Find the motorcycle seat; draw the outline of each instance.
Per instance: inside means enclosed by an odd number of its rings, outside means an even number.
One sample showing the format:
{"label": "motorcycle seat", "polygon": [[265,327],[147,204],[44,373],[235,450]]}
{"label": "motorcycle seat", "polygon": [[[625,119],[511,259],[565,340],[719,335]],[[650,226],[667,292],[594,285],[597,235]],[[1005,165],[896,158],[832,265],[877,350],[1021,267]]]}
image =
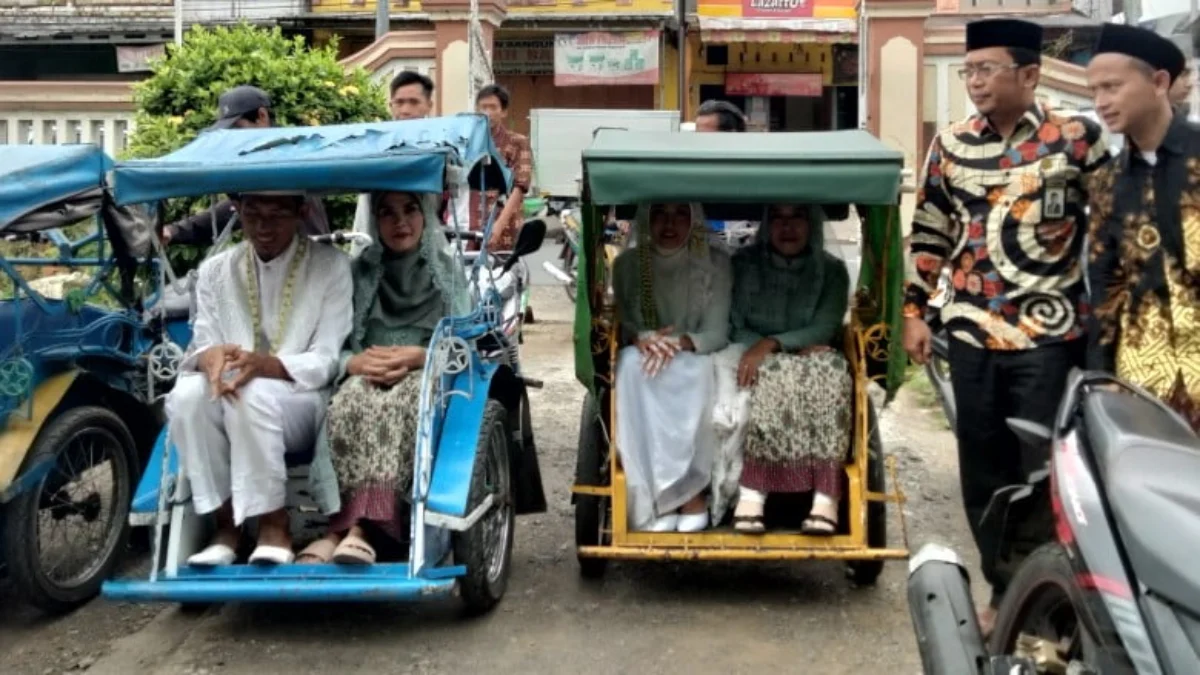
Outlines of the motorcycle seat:
{"label": "motorcycle seat", "polygon": [[1125,393],[1093,391],[1084,402],[1083,411],[1088,440],[1095,453],[1108,493],[1109,505],[1128,556],[1139,580],[1156,593],[1200,614],[1200,568],[1195,564],[1200,558],[1200,494],[1195,490],[1200,475],[1200,440],[1179,421],[1148,401]]}

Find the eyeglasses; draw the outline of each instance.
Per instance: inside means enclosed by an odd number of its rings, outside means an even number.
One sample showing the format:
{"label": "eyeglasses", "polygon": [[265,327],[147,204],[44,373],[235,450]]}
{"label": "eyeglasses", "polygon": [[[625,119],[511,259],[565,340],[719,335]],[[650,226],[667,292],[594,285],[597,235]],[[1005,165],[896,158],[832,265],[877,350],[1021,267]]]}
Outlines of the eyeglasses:
{"label": "eyeglasses", "polygon": [[957,71],[959,78],[965,81],[971,79],[972,76],[979,75],[985,79],[989,79],[1000,72],[1006,70],[1015,70],[1020,68],[1021,66],[1017,64],[1000,64],[987,62],[987,63],[965,65]]}

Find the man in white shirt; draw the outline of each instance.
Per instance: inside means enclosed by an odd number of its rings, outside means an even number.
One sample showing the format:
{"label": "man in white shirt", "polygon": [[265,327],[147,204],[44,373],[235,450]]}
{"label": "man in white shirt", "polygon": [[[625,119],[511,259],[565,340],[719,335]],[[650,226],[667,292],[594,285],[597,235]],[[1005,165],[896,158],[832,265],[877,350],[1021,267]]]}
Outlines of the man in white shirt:
{"label": "man in white shirt", "polygon": [[166,403],[170,434],[191,490],[193,506],[198,514],[216,514],[217,533],[211,545],[188,559],[188,565],[228,565],[235,561],[241,526],[246,519],[258,517],[258,545],[249,559],[251,563],[288,563],[293,560],[286,508],[286,453],[305,453],[313,446],[339,366],[339,355],[352,323],[352,285],[349,257],[332,247],[314,244],[298,233],[308,208],[303,195],[244,195],[234,200],[247,238],[242,243],[204,262],[199,269],[193,341],[180,367],[183,372]]}

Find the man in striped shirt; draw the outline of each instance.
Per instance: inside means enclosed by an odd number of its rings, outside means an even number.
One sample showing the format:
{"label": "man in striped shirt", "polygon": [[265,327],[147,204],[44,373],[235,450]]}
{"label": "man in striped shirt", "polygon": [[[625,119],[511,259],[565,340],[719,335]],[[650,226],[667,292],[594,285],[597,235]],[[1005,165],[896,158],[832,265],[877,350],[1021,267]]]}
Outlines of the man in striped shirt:
{"label": "man in striped shirt", "polygon": [[1047,458],[1031,456],[1005,424],[1008,417],[1049,424],[1071,368],[1084,365],[1084,320],[1088,312],[1081,259],[1088,177],[1110,159],[1107,139],[1100,125],[1088,118],[1053,112],[1036,101],[1042,46],[1042,27],[1025,21],[998,19],[968,23],[966,60],[960,72],[977,113],[939,133],[931,144],[914,216],[910,256],[910,278],[904,301],[904,347],[919,365],[929,359],[931,334],[926,319],[929,299],[946,264],[951,268],[952,288],[939,314],[949,333],[951,378],[960,419],[956,429],[964,505],[993,595],[990,607],[980,613],[980,628],[989,633],[1006,581],[996,565],[1003,533],[981,521],[995,490],[1025,482],[1029,473],[1042,467]]}

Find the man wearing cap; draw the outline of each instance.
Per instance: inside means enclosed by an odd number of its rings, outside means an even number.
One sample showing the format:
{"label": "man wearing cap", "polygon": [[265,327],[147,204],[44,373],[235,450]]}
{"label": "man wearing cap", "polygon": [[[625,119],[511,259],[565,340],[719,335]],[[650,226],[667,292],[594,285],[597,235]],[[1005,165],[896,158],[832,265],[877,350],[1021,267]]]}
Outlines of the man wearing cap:
{"label": "man wearing cap", "polygon": [[[270,96],[264,91],[256,87],[243,85],[228,90],[219,97],[217,119],[207,130],[223,129],[269,128],[275,125]],[[233,201],[223,200],[213,207],[163,227],[163,243],[189,244],[207,246],[214,242],[213,220],[215,215],[218,228],[226,226],[234,212]],[[303,230],[307,234],[327,234],[330,230],[323,202],[317,197],[308,198]]]}
{"label": "man wearing cap", "polygon": [[1103,130],[1093,120],[1051,112],[1034,99],[1040,73],[1042,28],[1021,20],[996,19],[967,24],[965,64],[959,71],[977,113],[941,132],[932,141],[917,200],[911,239],[910,278],[904,299],[904,347],[914,361],[923,365],[931,354],[931,334],[925,317],[944,265],[950,264],[953,284],[940,313],[950,337],[949,355],[952,385],[961,416],[956,430],[963,504],[994,596],[979,617],[981,628],[989,633],[1006,583],[995,562],[1003,532],[980,522],[995,490],[1025,481],[1029,472],[1043,467],[1045,457],[1023,456],[1021,444],[1005,423],[1011,417],[1049,423],[1071,367],[1083,365],[1085,346],[1083,321],[1087,311],[1081,251],[1085,228],[1086,178],[1110,159]]}
{"label": "man wearing cap", "polygon": [[1199,432],[1200,427],[1200,127],[1171,110],[1170,90],[1185,68],[1185,56],[1174,43],[1146,29],[1105,23],[1086,73],[1098,113],[1113,132],[1124,134],[1127,142],[1117,160],[1096,175],[1091,193],[1088,271],[1094,307],[1088,354],[1088,368],[1110,371],[1145,388],[1179,412]]}
{"label": "man wearing cap", "polygon": [[302,195],[247,195],[236,201],[245,232],[245,241],[205,261],[200,267],[196,292],[196,314],[192,342],[180,365],[181,376],[165,402],[170,437],[176,448],[197,514],[215,514],[216,534],[209,546],[189,558],[189,566],[229,565],[235,561],[242,523],[249,518],[258,518],[258,544],[250,558],[251,563],[281,564],[293,561],[288,523],[285,454],[306,452],[313,447],[339,367],[340,352],[352,326],[352,283],[349,258],[334,247],[313,245],[299,231],[307,204]]}

